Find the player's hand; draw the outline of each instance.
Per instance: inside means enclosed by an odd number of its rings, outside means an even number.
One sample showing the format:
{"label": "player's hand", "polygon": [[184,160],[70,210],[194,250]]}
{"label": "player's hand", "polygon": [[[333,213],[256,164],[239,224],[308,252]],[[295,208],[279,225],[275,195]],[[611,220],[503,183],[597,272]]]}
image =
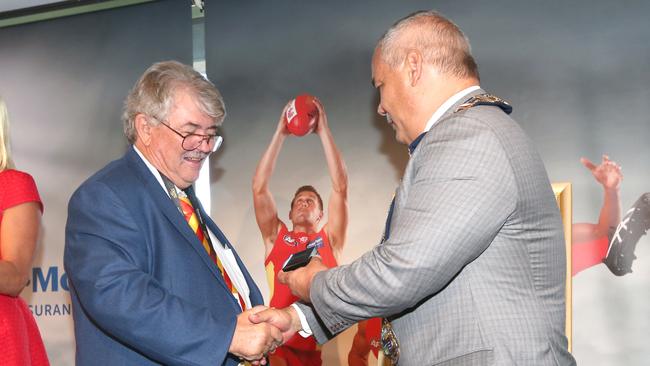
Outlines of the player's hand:
{"label": "player's hand", "polygon": [[318,117],[316,127],[314,130],[314,134],[320,135],[329,129],[327,117],[324,107],[320,100],[318,98],[314,98],[314,104],[318,111]]}
{"label": "player's hand", "polygon": [[279,119],[278,124],[276,131],[278,133],[284,136],[286,136],[290,134],[290,132],[287,127],[287,124],[286,113],[291,103],[291,101],[289,101],[284,107]]}
{"label": "player's hand", "polygon": [[589,169],[596,180],[606,189],[618,189],[622,181],[623,177],[620,166],[615,162],[610,160],[607,155],[602,155],[602,162],[598,165],[596,165],[584,157],[580,159],[581,163],[588,169]]}

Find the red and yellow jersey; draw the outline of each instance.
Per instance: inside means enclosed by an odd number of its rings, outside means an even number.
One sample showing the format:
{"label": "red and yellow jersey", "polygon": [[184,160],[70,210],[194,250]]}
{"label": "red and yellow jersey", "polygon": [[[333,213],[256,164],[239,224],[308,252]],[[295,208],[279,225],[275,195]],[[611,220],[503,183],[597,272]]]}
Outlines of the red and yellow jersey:
{"label": "red and yellow jersey", "polygon": [[[289,231],[283,222],[272,249],[265,261],[266,273],[270,291],[270,306],[278,308],[283,308],[288,306],[297,301],[297,297],[293,295],[288,287],[277,280],[277,273],[281,270],[284,263],[290,255],[304,250],[310,245],[316,245],[320,256],[324,264],[329,268],[336,267],[337,263],[335,258],[328,238],[324,230],[311,234]],[[297,334],[284,345],[292,348],[302,350],[312,350],[316,349],[316,343],[313,337],[304,338]]]}
{"label": "red and yellow jersey", "polygon": [[381,318],[373,318],[366,321],[367,322],[365,336],[367,341],[370,348],[375,357],[378,357],[378,353],[381,349]]}
{"label": "red and yellow jersey", "polygon": [[278,282],[277,275],[285,262],[290,255],[304,250],[310,245],[317,245],[318,252],[324,264],[330,268],[337,266],[329,240],[324,230],[311,234],[289,231],[283,222],[272,249],[265,261],[266,273],[270,291],[270,306],[278,308],[283,308],[297,301],[299,299],[293,295],[287,286]]}

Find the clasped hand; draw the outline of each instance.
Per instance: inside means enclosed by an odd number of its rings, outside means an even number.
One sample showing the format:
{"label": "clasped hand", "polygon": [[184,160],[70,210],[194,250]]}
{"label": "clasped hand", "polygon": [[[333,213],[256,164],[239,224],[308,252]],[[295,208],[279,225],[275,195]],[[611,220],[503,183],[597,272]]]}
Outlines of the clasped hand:
{"label": "clasped hand", "polygon": [[249,361],[255,365],[267,365],[266,356],[269,352],[273,352],[276,348],[282,344],[284,340],[282,331],[269,322],[260,322],[254,323],[250,321],[250,317],[255,314],[268,309],[266,306],[260,305],[245,311],[238,315],[235,329],[230,346],[229,352],[243,360]]}
{"label": "clasped hand", "polygon": [[238,316],[235,330],[229,350],[229,352],[243,360],[249,361],[254,365],[267,365],[266,355],[274,351],[278,347],[290,339],[297,331],[301,329],[299,319],[295,313],[291,314],[292,308],[280,309],[270,308],[260,305],[243,312]]}
{"label": "clasped hand", "polygon": [[[266,355],[287,341],[298,331],[302,329],[299,318],[294,308],[290,307],[282,309],[269,308],[261,305],[243,312],[238,316],[235,330],[229,352],[256,365],[267,365]],[[288,285],[293,293],[305,301],[309,301],[309,292],[312,279],[316,273],[326,269],[319,257],[312,259],[309,265],[291,272],[279,272],[279,280]]]}

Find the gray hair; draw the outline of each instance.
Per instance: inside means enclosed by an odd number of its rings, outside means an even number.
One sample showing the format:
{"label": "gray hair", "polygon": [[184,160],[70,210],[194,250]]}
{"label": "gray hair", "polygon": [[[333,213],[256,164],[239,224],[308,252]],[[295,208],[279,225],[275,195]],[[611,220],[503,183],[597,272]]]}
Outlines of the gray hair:
{"label": "gray hair", "polygon": [[173,106],[176,91],[182,89],[188,90],[194,94],[197,105],[201,111],[214,119],[217,124],[221,124],[226,116],[225,106],[221,94],[210,81],[192,68],[176,61],[157,62],[147,69],[134,86],[125,100],[122,118],[124,125],[124,133],[130,143],[135,143],[137,136],[135,125],[135,118],[140,113],[152,117],[149,121],[152,125],[156,125],[161,121],[166,120]]}
{"label": "gray hair", "polygon": [[7,109],[4,101],[0,96],[0,171],[7,169],[15,168],[11,156],[10,142],[9,135],[9,121]]}
{"label": "gray hair", "polygon": [[392,68],[399,66],[404,60],[407,50],[415,49],[421,52],[425,61],[438,69],[441,73],[461,78],[473,77],[479,79],[478,67],[472,55],[469,41],[457,25],[437,12],[431,10],[415,12],[399,20],[382,36],[377,45],[376,49],[381,51],[381,59]]}

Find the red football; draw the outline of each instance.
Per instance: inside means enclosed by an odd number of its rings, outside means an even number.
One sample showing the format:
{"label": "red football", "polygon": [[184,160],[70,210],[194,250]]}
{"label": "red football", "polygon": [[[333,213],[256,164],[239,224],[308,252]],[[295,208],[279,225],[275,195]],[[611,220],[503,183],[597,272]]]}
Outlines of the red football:
{"label": "red football", "polygon": [[292,100],[289,107],[286,112],[287,129],[294,135],[299,136],[303,136],[313,131],[317,125],[318,115],[318,111],[314,101],[314,97],[307,94],[298,95],[294,100]]}

